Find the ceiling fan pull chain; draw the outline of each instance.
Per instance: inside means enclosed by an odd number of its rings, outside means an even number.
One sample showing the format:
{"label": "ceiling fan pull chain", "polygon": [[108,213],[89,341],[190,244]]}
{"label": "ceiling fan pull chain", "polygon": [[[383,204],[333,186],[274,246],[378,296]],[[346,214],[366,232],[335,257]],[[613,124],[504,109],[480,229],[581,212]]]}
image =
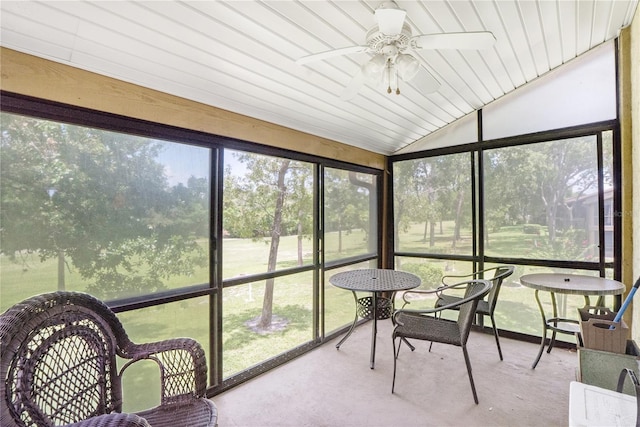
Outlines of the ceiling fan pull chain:
{"label": "ceiling fan pull chain", "polygon": [[387,60],[387,64],[386,68],[387,72],[387,78],[388,86],[387,93],[390,94],[392,93],[391,82],[392,82],[391,77],[391,58],[388,58]]}
{"label": "ceiling fan pull chain", "polygon": [[396,95],[399,95],[400,94],[399,83],[400,80],[398,74],[398,68],[396,64],[394,64],[393,69],[393,74],[395,79],[395,83],[396,91],[395,90]]}

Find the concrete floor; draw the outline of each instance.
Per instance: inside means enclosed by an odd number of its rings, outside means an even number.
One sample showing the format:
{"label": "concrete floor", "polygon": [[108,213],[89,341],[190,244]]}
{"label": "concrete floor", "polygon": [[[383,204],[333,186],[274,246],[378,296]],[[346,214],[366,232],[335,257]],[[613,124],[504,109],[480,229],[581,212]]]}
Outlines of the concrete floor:
{"label": "concrete floor", "polygon": [[386,426],[565,426],[568,422],[569,383],[576,378],[578,363],[576,351],[556,348],[543,356],[535,371],[530,368],[539,345],[501,338],[504,361],[499,360],[493,336],[477,332],[471,332],[468,346],[479,403],[474,403],[461,348],[435,343],[430,353],[426,342],[415,342],[416,349],[413,353],[404,344],[399,357],[395,393],[391,393],[393,362],[390,321],[381,321],[378,328],[376,364],[374,371],[369,368],[369,356],[371,333],[370,322],[360,326],[338,351],[335,347],[338,338],[307,354],[261,376],[212,398],[219,409],[219,427],[316,426]]}

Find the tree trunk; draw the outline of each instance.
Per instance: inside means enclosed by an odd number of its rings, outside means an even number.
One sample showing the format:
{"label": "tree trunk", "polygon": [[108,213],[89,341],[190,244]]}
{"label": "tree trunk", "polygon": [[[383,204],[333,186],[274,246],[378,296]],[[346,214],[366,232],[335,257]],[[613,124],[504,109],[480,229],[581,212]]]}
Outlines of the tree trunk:
{"label": "tree trunk", "polygon": [[461,221],[462,210],[464,198],[464,193],[461,189],[458,193],[458,198],[457,200],[456,213],[454,231],[453,242],[452,247],[456,248],[456,241],[460,239],[461,225],[462,219]]}
{"label": "tree trunk", "polygon": [[58,291],[62,291],[66,290],[65,277],[65,259],[64,250],[59,249],[58,252]]}
{"label": "tree trunk", "polygon": [[350,183],[367,190],[369,195],[369,218],[370,218],[368,230],[365,230],[367,241],[367,246],[369,251],[373,251],[377,250],[377,239],[374,237],[378,234],[377,221],[371,220],[377,217],[377,201],[375,197],[371,197],[376,193],[376,182],[369,182],[358,179],[356,172],[350,171],[348,175]]}
{"label": "tree trunk", "polygon": [[297,238],[297,250],[298,262],[298,266],[302,266],[303,264],[303,244],[302,246],[303,238],[303,229],[301,217],[303,215],[303,211],[299,209],[299,217],[297,229],[298,229]]}
{"label": "tree trunk", "polygon": [[429,247],[434,247],[435,245],[435,222],[433,221],[430,222],[429,239]]}
{"label": "tree trunk", "polygon": [[399,201],[396,207],[396,211],[394,216],[393,239],[393,245],[394,245],[393,249],[395,252],[399,246],[399,233],[400,221],[402,217],[404,211],[403,207],[404,205],[403,201]]}
{"label": "tree trunk", "polygon": [[425,243],[427,240],[427,235],[429,227],[429,225],[430,221],[426,220],[424,224],[423,233],[422,243]]}
{"label": "tree trunk", "polygon": [[[278,178],[277,182],[278,192],[274,214],[273,225],[271,233],[271,241],[268,262],[268,272],[275,271],[276,267],[278,250],[281,233],[282,220],[284,203],[286,191],[285,182],[285,176],[290,163],[289,159],[282,162],[278,174]],[[261,318],[257,328],[266,329],[271,325],[272,317],[273,298],[274,286],[274,278],[266,280]]]}
{"label": "tree trunk", "polygon": [[548,242],[551,246],[555,242],[556,238],[557,222],[557,200],[558,198],[556,192],[553,190],[550,191],[551,195],[549,196],[546,195],[544,187],[541,187],[541,194],[543,202],[545,209],[547,225],[548,235]]}

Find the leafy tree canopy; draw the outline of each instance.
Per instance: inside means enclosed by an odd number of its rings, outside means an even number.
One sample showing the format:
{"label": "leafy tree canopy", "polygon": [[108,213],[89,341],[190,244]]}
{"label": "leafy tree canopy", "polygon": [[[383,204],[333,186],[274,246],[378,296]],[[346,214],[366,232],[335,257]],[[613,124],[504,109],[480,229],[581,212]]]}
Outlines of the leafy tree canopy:
{"label": "leafy tree canopy", "polygon": [[149,139],[3,113],[0,117],[2,122],[1,147],[1,229],[0,252],[16,261],[25,253],[37,253],[42,261],[55,257],[64,260],[65,268],[75,268],[88,283],[88,290],[103,298],[113,298],[155,291],[166,287],[165,281],[173,275],[193,273],[195,266],[204,264],[205,254],[194,238],[207,235],[208,183],[192,177],[186,185],[169,186],[161,163],[156,160],[163,144]]}

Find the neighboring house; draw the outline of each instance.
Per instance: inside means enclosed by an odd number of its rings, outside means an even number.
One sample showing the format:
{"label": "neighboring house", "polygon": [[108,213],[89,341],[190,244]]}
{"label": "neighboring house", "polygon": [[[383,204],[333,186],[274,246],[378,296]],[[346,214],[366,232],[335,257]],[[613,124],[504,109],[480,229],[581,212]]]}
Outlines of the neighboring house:
{"label": "neighboring house", "polygon": [[[579,217],[580,226],[586,227],[587,235],[587,241],[584,245],[589,248],[589,253],[584,255],[595,257],[597,256],[599,239],[598,234],[598,225],[599,220],[598,211],[598,195],[596,190],[595,192],[584,194],[576,198],[567,200],[567,204],[572,205],[573,211],[574,225]],[[604,189],[604,233],[605,255],[606,261],[613,261],[613,218],[614,214],[613,207],[613,187]]]}

